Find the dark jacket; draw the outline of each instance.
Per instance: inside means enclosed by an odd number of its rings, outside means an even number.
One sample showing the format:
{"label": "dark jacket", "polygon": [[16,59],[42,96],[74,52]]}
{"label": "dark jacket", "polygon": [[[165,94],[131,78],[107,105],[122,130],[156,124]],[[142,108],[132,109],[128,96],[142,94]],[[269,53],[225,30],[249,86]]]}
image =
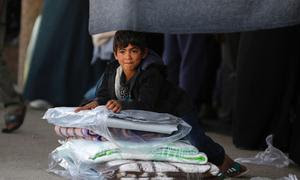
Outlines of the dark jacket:
{"label": "dark jacket", "polygon": [[[162,61],[159,56],[152,51],[150,51],[148,56],[144,59],[138,68],[138,71],[131,81],[129,89],[129,99],[121,101],[122,107],[123,110],[128,109],[132,109],[145,110],[157,112],[168,113],[178,116],[182,116],[192,111],[192,106],[190,101],[183,90],[166,80],[165,71],[165,67],[162,63]],[[100,105],[105,105],[107,101],[113,99],[117,99],[115,92],[115,83],[116,69],[120,66],[116,60],[110,63],[107,67],[104,73],[102,84],[98,87],[96,92],[97,100]]]}

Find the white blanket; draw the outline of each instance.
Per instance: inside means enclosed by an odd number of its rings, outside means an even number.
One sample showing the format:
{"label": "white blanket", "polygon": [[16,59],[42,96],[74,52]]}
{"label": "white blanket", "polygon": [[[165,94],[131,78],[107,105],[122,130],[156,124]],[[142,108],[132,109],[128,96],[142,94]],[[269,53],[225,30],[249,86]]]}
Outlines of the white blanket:
{"label": "white blanket", "polygon": [[207,164],[207,157],[204,153],[200,152],[193,146],[180,141],[173,143],[168,144],[148,151],[147,150],[131,151],[122,150],[112,143],[108,141],[101,142],[99,141],[90,141],[78,139],[79,140],[70,140],[66,142],[62,145],[54,150],[52,154],[62,159],[66,159],[70,158],[75,160],[80,163],[89,164],[101,163],[110,161],[115,160],[119,160],[123,159],[128,160],[132,159],[139,160],[147,160],[164,161],[195,164]]}

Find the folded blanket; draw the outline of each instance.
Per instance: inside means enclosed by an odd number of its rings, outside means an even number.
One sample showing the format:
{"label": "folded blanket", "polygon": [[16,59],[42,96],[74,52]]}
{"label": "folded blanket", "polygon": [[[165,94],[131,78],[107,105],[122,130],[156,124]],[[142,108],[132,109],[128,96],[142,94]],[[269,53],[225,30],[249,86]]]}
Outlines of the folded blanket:
{"label": "folded blanket", "polygon": [[198,151],[198,149],[191,145],[181,141],[178,141],[160,146],[150,150],[145,149],[133,151],[125,151],[109,141],[97,141],[75,140],[68,140],[50,154],[52,160],[49,167],[48,171],[58,174],[68,174],[73,177],[87,178],[91,177],[101,179],[101,178],[112,179],[177,179],[200,179],[211,175],[215,176],[219,171],[217,167],[207,161],[207,158],[205,154]]}
{"label": "folded blanket", "polygon": [[62,137],[70,139],[81,139],[97,141],[102,141],[106,140],[105,138],[97,134],[92,131],[85,128],[79,128],[69,127],[65,127],[55,126],[55,130],[56,134]]}
{"label": "folded blanket", "polygon": [[193,146],[183,142],[177,141],[179,142],[171,143],[159,147],[147,150],[147,149],[132,151],[133,150],[128,151],[121,149],[114,144],[108,141],[96,141],[74,140],[70,140],[54,150],[52,153],[54,155],[60,159],[73,159],[80,163],[89,164],[93,164],[106,162],[114,160],[129,159],[144,160],[148,160],[165,161],[186,163],[201,164],[207,164],[207,156],[203,153],[198,151],[198,149]]}
{"label": "folded blanket", "polygon": [[[67,139],[81,139],[97,141],[107,141],[107,139],[97,134],[91,130],[84,128],[67,127],[55,126],[55,133],[58,135]],[[109,128],[110,134],[113,136],[119,136],[118,140],[129,140],[133,141],[133,140],[138,138],[138,140],[143,141],[151,140],[152,139],[162,137],[164,136],[162,134],[145,132],[143,131],[138,131],[123,129],[113,128]]]}
{"label": "folded blanket", "polygon": [[[109,179],[118,179],[123,178],[121,179],[132,178],[155,178],[159,179],[163,178],[184,179],[202,179],[200,178],[215,176],[220,170],[214,165],[210,163],[205,164],[201,165],[197,164],[191,164],[168,162],[151,161],[129,160],[116,160],[112,161],[104,163],[106,164],[101,164],[100,168],[102,173]],[[93,170],[97,171],[97,167]],[[103,171],[103,169],[107,169],[107,171]]]}

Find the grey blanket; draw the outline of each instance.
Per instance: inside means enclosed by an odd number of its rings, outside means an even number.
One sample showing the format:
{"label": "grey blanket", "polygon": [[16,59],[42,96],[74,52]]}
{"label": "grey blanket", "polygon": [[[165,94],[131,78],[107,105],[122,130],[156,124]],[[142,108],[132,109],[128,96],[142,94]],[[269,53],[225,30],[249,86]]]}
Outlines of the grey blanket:
{"label": "grey blanket", "polygon": [[149,32],[178,33],[192,33],[223,32],[233,32],[266,29],[295,25],[300,23],[300,0],[90,0],[90,14],[89,29],[91,34],[121,29],[125,29]]}

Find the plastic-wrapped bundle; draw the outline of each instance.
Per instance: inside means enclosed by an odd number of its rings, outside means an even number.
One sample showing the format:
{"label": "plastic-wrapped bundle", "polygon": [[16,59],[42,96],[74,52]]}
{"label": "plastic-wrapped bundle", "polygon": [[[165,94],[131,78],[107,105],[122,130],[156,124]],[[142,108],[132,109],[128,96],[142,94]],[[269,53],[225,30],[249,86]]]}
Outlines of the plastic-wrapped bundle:
{"label": "plastic-wrapped bundle", "polygon": [[[79,179],[108,178],[133,177],[137,178],[148,177],[180,177],[185,179],[205,176],[210,175],[215,175],[219,172],[217,167],[207,162],[207,158],[205,154],[198,151],[195,147],[185,143],[177,141],[177,142],[164,145],[150,152],[141,151],[133,153],[123,151],[112,143],[107,141],[105,142],[101,142],[81,140],[71,140],[66,142],[54,150],[49,156],[52,160],[49,171],[64,176],[70,176],[74,179]],[[64,170],[59,170],[58,167],[64,168]]]}
{"label": "plastic-wrapped bundle", "polygon": [[[49,171],[62,176],[74,179],[105,179],[128,178],[155,178],[159,179],[163,178],[182,179],[200,179],[205,176],[217,175],[218,171],[217,167],[207,162],[207,156],[196,148],[186,142],[178,141],[187,135],[192,128],[182,120],[172,115],[138,110],[127,110],[116,113],[107,110],[103,105],[92,110],[82,111],[75,113],[73,108],[62,107],[49,109],[45,114],[43,118],[48,120],[48,122],[56,126],[55,130],[57,134],[63,137],[80,137],[94,139],[97,141],[90,141],[82,139],[72,139],[64,142],[50,154],[51,161],[49,165]],[[98,135],[109,141],[99,141]]]}
{"label": "plastic-wrapped bundle", "polygon": [[82,111],[77,113],[73,112],[75,108],[67,107],[52,108],[47,111],[42,119],[47,119],[49,123],[63,127],[75,127],[88,129],[94,132],[124,149],[136,149],[141,150],[142,147],[145,150],[150,150],[164,143],[170,143],[178,140],[186,136],[192,128],[180,118],[164,113],[159,113],[137,110],[124,110],[119,113],[114,113],[106,109],[105,106],[100,106],[92,110]]}
{"label": "plastic-wrapped bundle", "polygon": [[69,140],[52,152],[55,156],[62,157],[69,157],[72,159],[77,159],[80,163],[89,164],[101,163],[113,160],[128,159],[148,160],[165,161],[186,163],[201,164],[207,164],[207,156],[203,153],[200,152],[193,146],[183,142],[179,142],[166,144],[151,150],[152,151],[139,151],[132,153],[132,151],[126,151],[126,149],[119,148],[114,144],[108,141],[101,142],[101,141],[74,140],[73,140]]}

